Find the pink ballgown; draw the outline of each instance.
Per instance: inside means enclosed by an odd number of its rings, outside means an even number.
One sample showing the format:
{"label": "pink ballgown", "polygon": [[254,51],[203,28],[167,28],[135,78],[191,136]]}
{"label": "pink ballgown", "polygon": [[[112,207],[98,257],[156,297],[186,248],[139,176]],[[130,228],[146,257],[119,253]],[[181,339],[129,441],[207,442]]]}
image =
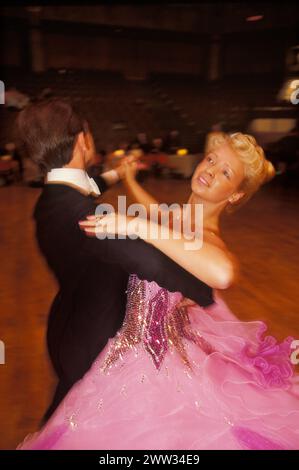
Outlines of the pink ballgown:
{"label": "pink ballgown", "polygon": [[299,449],[299,381],[291,361],[291,345],[293,338],[287,338],[280,344],[273,337],[263,335],[268,327],[261,321],[244,322],[237,319],[219,296],[215,294],[215,303],[205,309],[197,305],[187,307],[180,305],[183,296],[178,292],[170,293],[153,282],[142,281],[135,275],[131,275],[128,287],[128,300],[124,325],[115,337],[110,339],[89,370],[81,380],[76,383],[50,419],[40,431],[26,437],[18,449],[149,449],[175,449],[182,450],[221,449]]}

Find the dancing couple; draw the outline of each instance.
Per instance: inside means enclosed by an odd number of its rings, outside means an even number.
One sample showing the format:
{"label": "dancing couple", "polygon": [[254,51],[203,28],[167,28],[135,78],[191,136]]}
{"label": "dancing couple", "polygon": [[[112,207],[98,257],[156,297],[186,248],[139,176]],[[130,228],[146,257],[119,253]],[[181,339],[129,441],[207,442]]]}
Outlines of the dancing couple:
{"label": "dancing couple", "polygon": [[[219,220],[224,211],[236,209],[247,201],[275,172],[253,137],[239,132],[232,134],[215,134],[193,175],[188,203],[191,207],[189,224],[194,226],[196,208],[200,203],[203,211],[203,243],[199,250],[185,250],[184,232],[180,238],[173,237],[174,215],[169,239],[150,236],[153,221],[139,219],[138,238],[131,237],[132,219],[122,214],[108,214],[99,220],[95,217],[96,201],[103,177],[90,181],[86,170],[94,152],[93,136],[86,123],[68,102],[53,100],[32,105],[21,111],[18,122],[20,137],[28,154],[47,174],[46,183],[34,211],[38,244],[57,280],[59,288],[50,311],[47,335],[49,354],[58,379],[57,389],[40,430],[26,437],[18,449],[256,449],[299,449],[299,383],[291,359],[293,338],[289,337],[280,343],[274,337],[265,335],[267,327],[263,321],[242,322],[231,312],[217,292],[229,287],[237,277],[237,260],[222,239]],[[137,162],[127,161],[123,166],[124,183],[133,198],[148,209],[158,202],[136,182]],[[115,238],[98,235],[103,233],[116,234]]]}

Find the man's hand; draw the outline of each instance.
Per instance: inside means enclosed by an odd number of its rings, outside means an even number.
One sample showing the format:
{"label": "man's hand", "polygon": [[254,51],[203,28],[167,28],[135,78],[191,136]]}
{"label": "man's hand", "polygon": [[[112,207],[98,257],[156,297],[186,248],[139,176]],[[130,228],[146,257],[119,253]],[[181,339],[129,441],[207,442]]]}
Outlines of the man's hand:
{"label": "man's hand", "polygon": [[188,298],[184,297],[177,305],[178,308],[187,307],[195,306],[197,304],[194,301]]}
{"label": "man's hand", "polygon": [[124,157],[121,161],[121,163],[114,169],[117,171],[119,178],[120,179],[121,179],[125,178],[126,172],[126,170],[129,165],[134,165],[135,167],[138,159],[138,158],[132,155],[128,155],[130,156]]}
{"label": "man's hand", "polygon": [[121,164],[117,167],[114,169],[118,172],[119,179],[123,179],[130,180],[135,179],[136,175],[140,169],[147,169],[146,165],[140,162],[140,157],[137,157],[133,155],[129,155],[122,160]]}

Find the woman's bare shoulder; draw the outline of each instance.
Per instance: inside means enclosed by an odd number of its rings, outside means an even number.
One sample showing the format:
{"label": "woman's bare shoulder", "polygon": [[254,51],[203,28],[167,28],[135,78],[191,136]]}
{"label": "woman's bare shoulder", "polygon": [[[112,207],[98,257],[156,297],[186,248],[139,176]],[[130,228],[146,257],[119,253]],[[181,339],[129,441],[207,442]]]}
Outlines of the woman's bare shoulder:
{"label": "woman's bare shoulder", "polygon": [[203,241],[207,243],[212,244],[224,250],[224,251],[228,251],[228,249],[225,243],[221,237],[217,234],[213,232],[206,230],[204,230],[203,233]]}
{"label": "woman's bare shoulder", "polygon": [[231,251],[226,244],[222,238],[218,235],[207,231],[208,232],[204,232],[204,242],[209,243],[223,250],[228,257],[233,263],[237,270],[238,266],[238,260],[235,254],[231,252]]}

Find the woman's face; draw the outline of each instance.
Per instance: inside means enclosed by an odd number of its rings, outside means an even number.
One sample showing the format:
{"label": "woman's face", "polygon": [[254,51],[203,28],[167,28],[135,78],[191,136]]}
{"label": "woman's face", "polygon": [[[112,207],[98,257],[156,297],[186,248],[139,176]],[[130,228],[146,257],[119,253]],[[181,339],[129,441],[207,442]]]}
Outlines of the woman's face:
{"label": "woman's face", "polygon": [[219,203],[227,201],[235,202],[244,194],[237,190],[245,175],[244,170],[244,165],[230,145],[226,142],[213,150],[209,151],[197,167],[192,178],[191,187],[193,193],[203,199],[210,202]]}

